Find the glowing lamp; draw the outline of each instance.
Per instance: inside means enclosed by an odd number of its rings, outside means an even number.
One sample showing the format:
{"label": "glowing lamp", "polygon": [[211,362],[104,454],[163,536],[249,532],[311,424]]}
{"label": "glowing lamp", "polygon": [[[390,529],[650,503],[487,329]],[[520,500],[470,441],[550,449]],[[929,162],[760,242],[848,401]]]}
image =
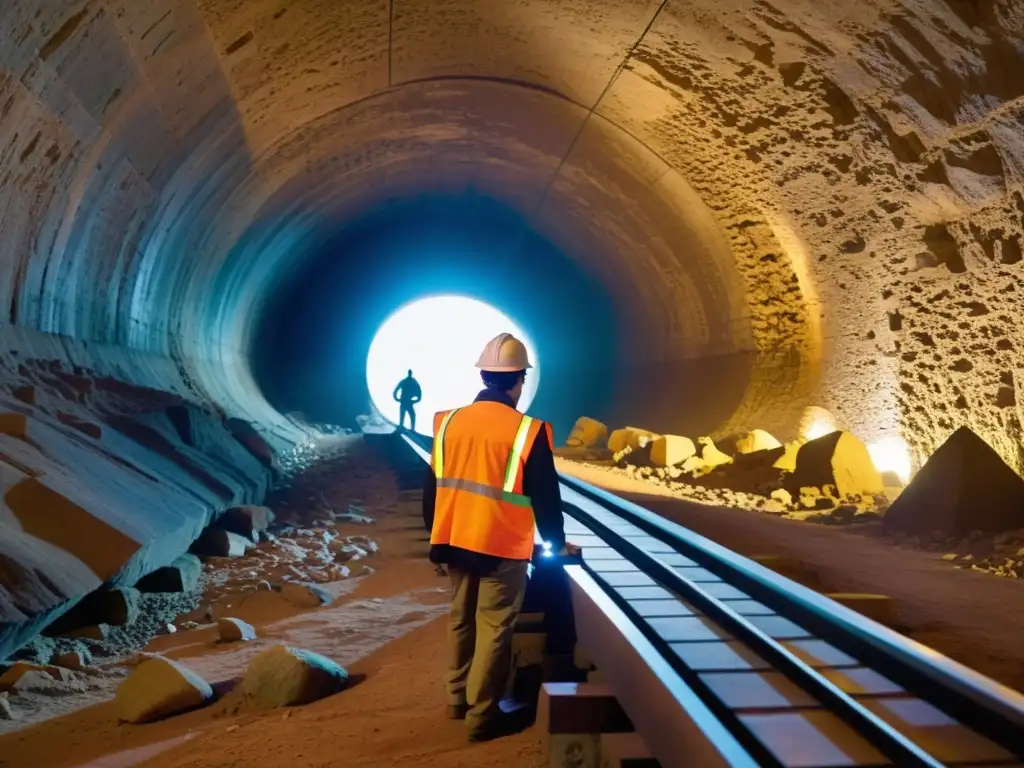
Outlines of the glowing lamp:
{"label": "glowing lamp", "polygon": [[395,388],[411,369],[422,390],[422,401],[415,405],[416,432],[430,436],[433,431],[433,416],[437,412],[471,404],[482,386],[475,364],[486,343],[499,333],[510,332],[524,342],[534,368],[528,372],[518,410],[526,411],[537,392],[540,375],[540,362],[532,342],[515,322],[489,304],[463,296],[443,295],[424,298],[402,306],[384,321],[371,344],[366,365],[367,385],[373,404],[382,416],[394,425],[399,421],[399,404],[393,398]]}
{"label": "glowing lamp", "polygon": [[891,472],[897,476],[904,485],[908,484],[912,471],[911,458],[909,448],[901,438],[890,436],[868,445],[868,451],[875,468],[880,472]]}

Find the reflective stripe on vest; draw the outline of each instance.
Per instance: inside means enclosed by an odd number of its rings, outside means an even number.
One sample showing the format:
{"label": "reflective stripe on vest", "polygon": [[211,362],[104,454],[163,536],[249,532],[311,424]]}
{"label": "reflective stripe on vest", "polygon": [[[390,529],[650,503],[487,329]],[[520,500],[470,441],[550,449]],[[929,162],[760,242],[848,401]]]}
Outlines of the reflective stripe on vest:
{"label": "reflective stripe on vest", "polygon": [[526,440],[533,422],[532,417],[524,415],[521,420],[506,467],[504,478],[504,485],[500,488],[472,481],[443,476],[444,464],[444,437],[448,426],[452,418],[460,409],[455,409],[447,414],[441,424],[434,442],[433,452],[434,458],[434,469],[438,487],[464,491],[521,507],[531,507],[531,500],[527,496],[513,492],[518,478],[519,470]]}

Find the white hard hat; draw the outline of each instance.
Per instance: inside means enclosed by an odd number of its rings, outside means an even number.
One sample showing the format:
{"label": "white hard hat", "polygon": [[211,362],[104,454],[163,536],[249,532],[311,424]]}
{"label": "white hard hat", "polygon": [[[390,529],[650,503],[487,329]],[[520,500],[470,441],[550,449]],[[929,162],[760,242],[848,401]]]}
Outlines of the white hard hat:
{"label": "white hard hat", "polygon": [[511,334],[503,333],[497,336],[486,345],[476,365],[481,370],[493,372],[516,372],[532,368],[525,345]]}

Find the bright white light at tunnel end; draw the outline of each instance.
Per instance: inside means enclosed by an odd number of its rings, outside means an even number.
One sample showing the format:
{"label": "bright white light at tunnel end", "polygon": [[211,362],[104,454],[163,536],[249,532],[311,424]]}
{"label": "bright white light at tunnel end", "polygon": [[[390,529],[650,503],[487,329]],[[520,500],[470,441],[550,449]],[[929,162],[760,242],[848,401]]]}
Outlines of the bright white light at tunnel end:
{"label": "bright white light at tunnel end", "polygon": [[482,387],[479,371],[474,366],[485,344],[501,332],[510,332],[525,343],[533,367],[528,373],[519,407],[524,412],[535,398],[540,378],[540,362],[533,342],[516,322],[490,304],[465,295],[443,294],[420,298],[398,308],[381,325],[372,341],[367,359],[366,374],[368,389],[374,406],[388,421],[397,424],[399,419],[399,405],[393,398],[394,389],[411,368],[423,391],[423,399],[416,407],[416,432],[431,435],[433,416],[437,412],[470,404]]}

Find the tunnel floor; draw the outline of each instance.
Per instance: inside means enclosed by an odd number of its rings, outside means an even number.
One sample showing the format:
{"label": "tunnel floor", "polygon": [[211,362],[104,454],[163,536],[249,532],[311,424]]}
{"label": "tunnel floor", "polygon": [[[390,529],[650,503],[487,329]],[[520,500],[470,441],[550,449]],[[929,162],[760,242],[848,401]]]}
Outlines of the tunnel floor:
{"label": "tunnel floor", "polygon": [[[93,675],[75,675],[70,684],[10,699],[17,721],[0,721],[0,752],[5,768],[117,765],[178,766],[278,765],[321,766],[343,757],[347,764],[383,766],[406,760],[440,766],[465,764],[468,757],[464,729],[443,719],[444,620],[448,587],[427,560],[420,504],[421,468],[390,464],[387,449],[394,437],[333,437],[320,449],[333,456],[297,477],[290,487],[274,493],[267,501],[279,516],[273,534],[280,547],[263,546],[237,558],[211,558],[205,562],[206,583],[196,609],[169,619],[178,631],[156,635],[144,649],[179,661],[211,683],[220,697],[206,708],[144,726],[119,725],[110,698],[138,657],[98,659]],[[309,706],[261,713],[246,704],[235,684],[254,655],[279,641],[315,651],[345,666],[354,682],[345,692]],[[330,537],[332,546],[351,540],[364,551],[346,563],[350,576],[322,584],[335,598],[322,608],[299,607],[260,587],[262,581],[299,571],[312,578]],[[502,744],[472,747],[474,761],[486,754],[493,764],[543,765],[538,738],[526,733]],[[218,644],[216,618],[238,617],[256,628],[257,640],[245,643]],[[373,522],[346,520],[350,511]]]}

